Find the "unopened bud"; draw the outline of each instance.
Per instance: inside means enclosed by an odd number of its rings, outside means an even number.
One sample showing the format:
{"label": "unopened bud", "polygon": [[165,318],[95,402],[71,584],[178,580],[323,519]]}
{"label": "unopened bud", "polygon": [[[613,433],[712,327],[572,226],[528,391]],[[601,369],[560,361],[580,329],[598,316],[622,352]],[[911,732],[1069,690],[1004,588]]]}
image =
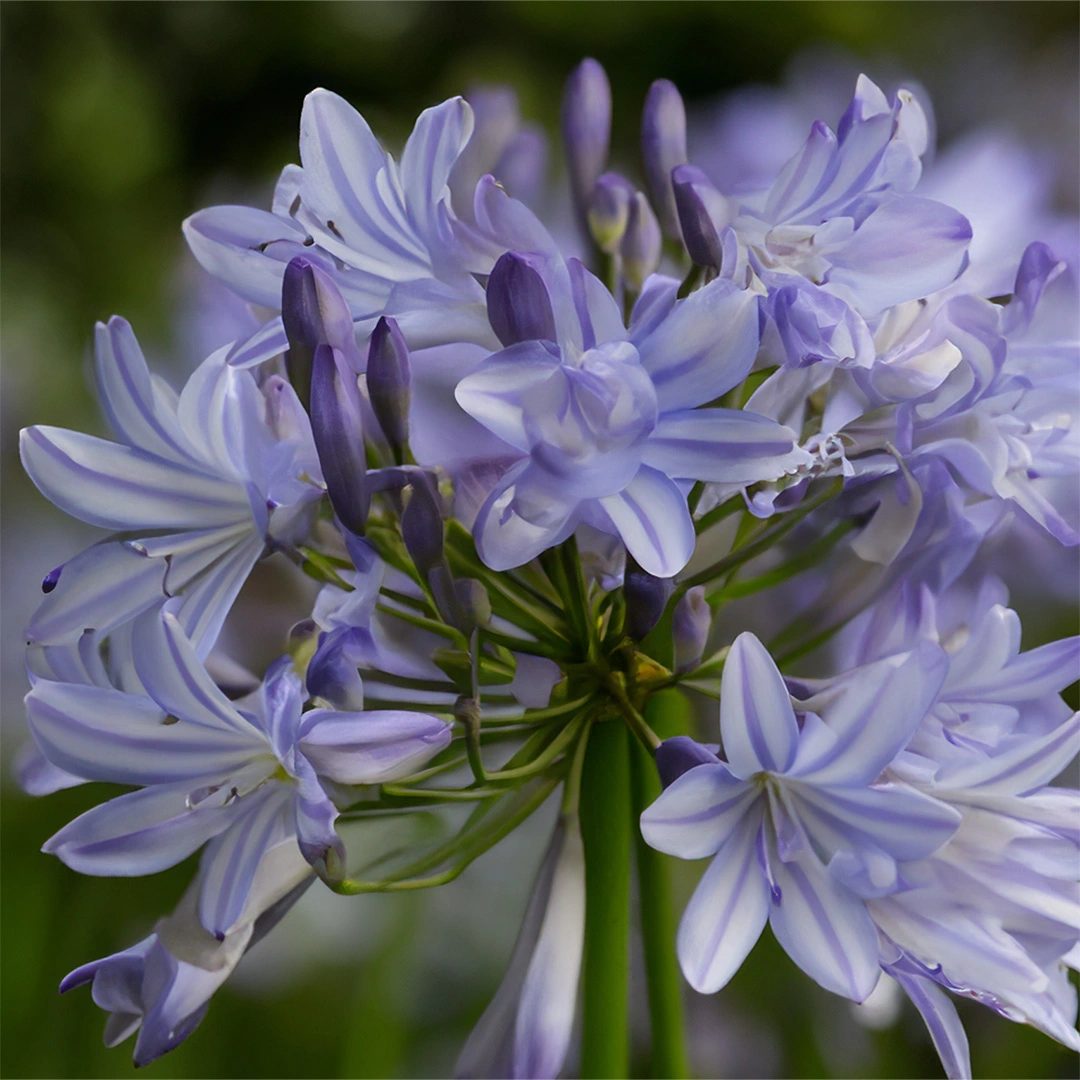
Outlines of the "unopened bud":
{"label": "unopened bud", "polygon": [[617,252],[627,227],[634,190],[631,184],[618,174],[608,172],[600,176],[594,186],[588,205],[587,218],[590,231],[600,250],[611,256]]}
{"label": "unopened bud", "polygon": [[625,632],[633,641],[641,641],[658,623],[674,588],[673,580],[655,577],[628,560],[623,587],[625,602]]}
{"label": "unopened bud", "polygon": [[719,759],[716,754],[687,736],[678,736],[665,740],[655,751],[655,760],[662,784],[666,788],[687,771],[701,764],[717,764]]}
{"label": "unopened bud", "polygon": [[444,537],[443,521],[440,502],[431,482],[425,474],[418,474],[412,484],[412,493],[402,515],[401,524],[402,535],[406,548],[418,571],[425,576],[443,563]]}
{"label": "unopened bud", "polygon": [[366,376],[368,391],[373,412],[397,460],[401,462],[408,439],[408,417],[410,393],[410,368],[408,347],[396,321],[387,317],[380,317],[370,339]]}
{"label": "unopened bud", "polygon": [[681,165],[674,169],[671,178],[683,241],[691,260],[697,265],[719,269],[723,261],[723,247],[717,225],[710,210],[710,204],[715,208],[718,200],[723,199],[702,171],[694,165]]}
{"label": "unopened bud", "polygon": [[572,192],[576,209],[583,216],[594,185],[606,166],[609,149],[612,107],[610,84],[603,68],[595,59],[585,58],[570,75],[565,87],[562,105],[561,125]]}
{"label": "unopened bud", "polygon": [[623,261],[623,275],[630,288],[636,292],[640,292],[645,281],[658,268],[662,250],[662,236],[659,224],[645,194],[637,191],[630,205],[629,219],[620,250]]}
{"label": "unopened bud", "polygon": [[468,578],[455,580],[454,587],[463,624],[460,628],[468,636],[476,626],[486,625],[490,620],[492,610],[488,592],[481,582],[475,579]]}
{"label": "unopened bud", "polygon": [[282,294],[282,319],[289,347],[286,357],[286,370],[299,398],[306,407],[310,405],[311,383],[315,349],[320,345],[328,344],[339,351],[354,370],[359,371],[362,366],[355,340],[352,317],[348,307],[330,276],[304,256],[296,256],[287,266],[283,277]]}
{"label": "unopened bud", "polygon": [[508,251],[498,259],[489,277],[486,294],[489,321],[500,342],[506,347],[523,341],[556,339],[555,319],[550,297],[541,272],[542,260],[538,255]]}
{"label": "unopened bud", "polygon": [[653,83],[647,96],[642,115],[642,155],[649,193],[664,233],[675,239],[680,237],[678,214],[675,203],[671,177],[672,169],[687,162],[685,107],[681,96],[673,83],[664,78]]}
{"label": "unopened bud", "polygon": [[712,611],[706,599],[704,586],[697,586],[690,589],[675,606],[672,617],[672,628],[676,670],[681,671],[691,668],[699,661],[704,651],[712,621]]}
{"label": "unopened bud", "polygon": [[366,453],[364,444],[360,395],[355,374],[338,351],[327,344],[320,344],[314,350],[310,395],[312,433],[330,500],[343,526],[354,533],[363,534],[366,522],[370,497],[366,481]]}

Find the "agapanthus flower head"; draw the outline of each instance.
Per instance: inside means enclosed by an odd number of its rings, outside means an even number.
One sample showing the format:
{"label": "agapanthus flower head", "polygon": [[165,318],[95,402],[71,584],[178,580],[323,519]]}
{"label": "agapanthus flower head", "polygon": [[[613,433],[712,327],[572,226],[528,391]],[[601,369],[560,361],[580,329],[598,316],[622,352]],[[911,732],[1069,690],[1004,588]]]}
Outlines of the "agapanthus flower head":
{"label": "agapanthus flower head", "polygon": [[[188,1037],[243,954],[318,877],[338,895],[423,889],[450,882],[546,804],[559,812],[505,977],[457,1061],[460,1076],[556,1077],[567,1065],[582,990],[582,1071],[630,1076],[627,960],[634,874],[657,1075],[685,1075],[676,963],[697,991],[720,991],[745,961],[766,924],[797,965],[827,991],[863,1003],[887,974],[919,1008],[950,1078],[970,1075],[969,1045],[950,995],[966,995],[1077,1048],[1076,995],[1064,971],[1079,958],[1077,793],[1059,780],[1080,745],[1080,719],[1059,696],[1078,673],[1078,638],[1021,650],[1019,620],[1002,585],[985,577],[987,549],[1018,521],[1075,544],[1068,489],[1078,474],[1076,269],[1037,237],[982,247],[969,274],[970,223],[921,172],[932,125],[912,92],[887,97],[864,75],[835,131],[818,119],[800,150],[769,153],[755,183],[720,189],[688,154],[686,105],[670,81],[653,83],[640,118],[644,189],[612,152],[612,89],[600,63],[587,58],[571,73],[562,99],[563,191],[543,191],[544,142],[507,88],[478,89],[424,111],[397,159],[342,97],[316,89],[302,107],[299,164],[283,169],[270,212],[223,206],[193,214],[184,230],[199,263],[252,309],[176,395],[151,373],[126,322],[98,326],[96,369],[100,400],[117,442],[43,426],[22,432],[23,465],[59,508],[112,534],[43,576],[44,601],[29,625],[27,710],[34,743],[18,757],[19,777],[37,795],[99,780],[132,788],[83,813],[44,844],[76,871],[120,877],[159,872],[202,850],[198,872],[176,910],[135,946],[74,970],[61,989],[91,982],[110,1046],[137,1031],[135,1063],[150,1062]],[[249,576],[270,555],[282,571],[318,581],[274,652],[229,652],[282,598]],[[348,828],[417,811],[449,826],[363,860]],[[711,861],[675,931],[661,853]],[[719,743],[710,742],[695,703],[719,699]],[[572,202],[581,234],[565,249],[570,224],[537,213]],[[986,222],[985,203],[961,183],[962,202]],[[987,280],[1012,282],[1012,296],[978,294]]]}

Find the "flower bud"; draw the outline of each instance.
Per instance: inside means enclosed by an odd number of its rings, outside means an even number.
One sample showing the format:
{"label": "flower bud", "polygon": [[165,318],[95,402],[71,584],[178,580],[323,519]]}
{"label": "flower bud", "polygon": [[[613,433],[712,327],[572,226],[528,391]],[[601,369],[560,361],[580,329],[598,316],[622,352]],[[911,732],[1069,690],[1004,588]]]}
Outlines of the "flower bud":
{"label": "flower bud", "polygon": [[697,664],[704,651],[712,621],[712,612],[706,599],[704,586],[696,586],[688,591],[674,608],[672,619],[672,627],[675,656],[675,666],[677,671],[687,670]]}
{"label": "flower bud", "polygon": [[506,347],[523,341],[534,340],[556,340],[555,320],[550,297],[540,270],[542,262],[539,256],[516,252],[507,252],[498,259],[489,277],[487,288],[487,304],[489,321],[500,342]]}
{"label": "flower bud", "polygon": [[666,788],[687,771],[701,764],[716,764],[718,759],[716,754],[687,736],[678,736],[665,740],[655,751],[655,760],[662,784]]}
{"label": "flower bud", "polygon": [[320,268],[303,256],[296,256],[287,266],[283,277],[282,294],[282,319],[289,347],[286,357],[286,367],[289,379],[306,408],[310,405],[312,373],[315,348],[327,343],[339,351],[354,370],[359,371],[362,365],[355,339],[352,317],[348,307],[331,278]]}
{"label": "flower bud", "polygon": [[691,259],[696,265],[719,269],[723,261],[723,248],[717,226],[709,210],[709,202],[722,198],[699,168],[691,165],[680,165],[673,170],[671,175],[674,197],[684,244]]}
{"label": "flower bud", "polygon": [[424,576],[443,564],[444,534],[440,501],[428,477],[422,473],[417,475],[412,484],[412,493],[401,519],[402,536],[407,550],[418,571]]}
{"label": "flower bud", "polygon": [[641,140],[643,161],[649,194],[664,233],[676,239],[680,237],[678,214],[675,203],[671,177],[672,169],[687,162],[685,108],[681,96],[673,83],[664,78],[653,82],[646,99],[642,116]]}
{"label": "flower bud", "polygon": [[627,226],[634,189],[624,178],[614,173],[604,173],[596,182],[589,201],[587,219],[590,231],[600,250],[609,255],[615,254],[618,250]]}
{"label": "flower bud", "polygon": [[410,369],[408,348],[396,321],[387,317],[381,317],[375,327],[370,340],[366,376],[370,401],[377,420],[397,460],[403,460],[403,451],[408,439],[408,418],[410,391]]}
{"label": "flower bud", "polygon": [[595,59],[587,58],[580,63],[567,80],[562,103],[561,125],[574,205],[583,216],[594,185],[608,162],[612,106],[610,85],[604,69]]}
{"label": "flower bud", "polygon": [[463,624],[460,628],[468,636],[475,627],[489,622],[492,610],[489,595],[483,584],[475,579],[467,578],[454,581],[454,588]]}
{"label": "flower bud", "polygon": [[623,275],[629,287],[639,293],[645,281],[659,266],[662,247],[662,237],[659,224],[645,194],[637,191],[630,205],[629,219],[620,249],[623,260]]}
{"label": "flower bud", "polygon": [[314,348],[310,393],[310,407],[313,437],[331,502],[343,526],[354,533],[363,534],[370,498],[366,480],[366,456],[361,415],[361,400],[356,376],[339,352],[326,343]]}
{"label": "flower bud", "polygon": [[640,641],[656,626],[674,589],[672,579],[654,577],[629,559],[623,585],[625,603],[625,633],[635,641]]}

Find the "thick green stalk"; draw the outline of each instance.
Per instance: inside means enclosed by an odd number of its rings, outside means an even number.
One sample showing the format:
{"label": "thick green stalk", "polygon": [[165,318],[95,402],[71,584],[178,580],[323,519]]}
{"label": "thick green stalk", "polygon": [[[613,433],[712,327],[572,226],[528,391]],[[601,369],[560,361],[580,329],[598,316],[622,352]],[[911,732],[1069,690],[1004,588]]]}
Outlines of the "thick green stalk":
{"label": "thick green stalk", "polygon": [[[676,954],[676,934],[677,920],[673,903],[668,857],[648,846],[642,838],[638,824],[639,816],[661,793],[661,783],[651,755],[640,745],[631,746],[631,778],[632,786],[631,823],[636,839],[636,859],[641,927],[652,1035],[651,1076],[671,1080],[681,1080],[690,1076],[686,1049],[681,975]],[[650,704],[647,715],[650,721],[662,729],[669,720],[672,735],[682,728],[681,717],[663,717],[665,711],[678,712],[686,698],[668,693],[657,695]]]}
{"label": "thick green stalk", "polygon": [[628,807],[630,803],[629,759],[631,736],[623,723],[610,720],[592,725],[584,763],[580,801],[580,813],[586,865],[586,937],[583,977],[583,1029],[581,1075],[592,1080],[621,1080],[629,1075],[628,987],[629,979],[628,938],[631,834]]}

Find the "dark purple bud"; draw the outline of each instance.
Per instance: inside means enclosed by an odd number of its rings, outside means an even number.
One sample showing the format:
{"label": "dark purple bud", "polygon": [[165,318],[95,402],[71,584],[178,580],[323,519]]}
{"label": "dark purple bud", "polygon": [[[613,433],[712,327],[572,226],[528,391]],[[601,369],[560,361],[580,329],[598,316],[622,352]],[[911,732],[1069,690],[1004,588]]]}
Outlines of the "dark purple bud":
{"label": "dark purple bud", "polygon": [[44,578],[41,585],[42,592],[46,594],[50,593],[56,588],[62,572],[64,568],[64,564],[62,564],[48,573]]}
{"label": "dark purple bud", "polygon": [[608,172],[600,176],[594,186],[587,209],[587,219],[590,231],[600,250],[607,254],[615,254],[618,250],[627,226],[634,189],[629,182],[617,174]]}
{"label": "dark purple bud", "polygon": [[704,585],[689,589],[675,607],[672,616],[672,628],[676,671],[686,670],[697,664],[703,654],[711,626],[712,612],[706,599]]}
{"label": "dark purple bud", "polygon": [[371,336],[366,373],[367,384],[371,405],[380,426],[398,462],[403,461],[403,451],[408,439],[408,416],[410,392],[410,369],[408,348],[396,320],[381,316]]}
{"label": "dark purple bud", "polygon": [[417,569],[425,576],[435,568],[441,566],[443,561],[444,535],[441,501],[432,481],[426,474],[420,473],[414,479],[411,496],[402,516],[401,529],[405,546]]}
{"label": "dark purple bud", "polygon": [[428,571],[425,576],[436,607],[443,621],[458,628],[467,636],[471,634],[474,624],[469,623],[460,605],[455,587],[455,582],[447,563],[441,563]]}
{"label": "dark purple bud", "polygon": [[658,221],[644,193],[637,191],[630,205],[629,219],[620,250],[623,262],[623,275],[629,287],[639,293],[645,281],[658,268],[662,250],[662,235]]}
{"label": "dark purple bud", "polygon": [[333,281],[324,271],[302,256],[296,256],[285,268],[282,290],[282,319],[289,347],[286,357],[287,374],[301,401],[309,407],[314,351],[319,345],[328,344],[339,351],[356,371],[362,366],[355,340],[352,317],[348,307]]}
{"label": "dark purple bud", "polygon": [[540,269],[544,265],[540,256],[516,252],[507,252],[499,258],[491,272],[487,286],[487,304],[489,321],[498,339],[506,347],[523,341],[534,340],[556,340],[555,320],[551,300]]}
{"label": "dark purple bud", "polygon": [[687,771],[701,764],[716,764],[719,760],[716,754],[687,736],[678,736],[665,740],[655,751],[655,761],[663,787],[666,788]]}
{"label": "dark purple bud", "polygon": [[625,604],[625,632],[633,640],[640,641],[656,626],[674,589],[674,582],[670,579],[654,577],[643,570],[629,559],[623,585]]}
{"label": "dark purple bud", "polygon": [[649,193],[664,233],[675,239],[680,237],[678,214],[675,203],[671,177],[672,169],[687,162],[685,107],[681,96],[673,83],[664,78],[653,82],[646,99],[642,117],[642,155]]}
{"label": "dark purple bud", "polygon": [[606,166],[609,149],[612,107],[610,84],[603,68],[595,59],[587,58],[570,74],[565,87],[562,105],[561,126],[572,193],[578,213],[583,217],[594,185]]}
{"label": "dark purple bud", "polygon": [[717,203],[722,198],[702,171],[694,165],[680,165],[673,170],[671,175],[674,197],[684,244],[691,259],[696,265],[719,269],[723,261],[723,248],[718,229],[709,208],[709,202]]}
{"label": "dark purple bud", "polygon": [[361,399],[356,377],[339,352],[325,343],[314,348],[310,408],[313,436],[331,502],[343,526],[354,533],[362,534],[365,527],[370,497],[366,481],[366,456],[361,415]]}

